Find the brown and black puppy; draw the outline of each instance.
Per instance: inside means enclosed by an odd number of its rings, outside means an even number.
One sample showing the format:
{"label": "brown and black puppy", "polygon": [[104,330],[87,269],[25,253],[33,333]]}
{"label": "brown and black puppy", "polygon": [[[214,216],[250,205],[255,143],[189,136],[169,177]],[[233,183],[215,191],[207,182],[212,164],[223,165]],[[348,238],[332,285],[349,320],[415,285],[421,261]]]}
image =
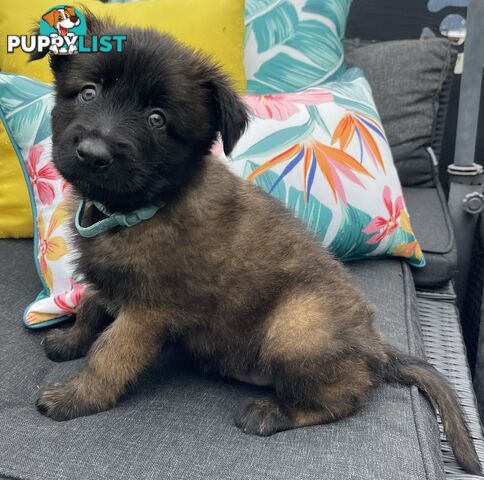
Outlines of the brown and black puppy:
{"label": "brown and black puppy", "polygon": [[42,388],[36,405],[40,412],[56,420],[66,420],[112,408],[130,383],[152,363],[167,340],[178,340],[203,367],[237,379],[273,386],[273,397],[248,403],[236,422],[244,432],[266,436],[282,430],[335,421],[351,414],[362,404],[371,389],[385,381],[419,386],[438,406],[457,458],[470,473],[481,469],[455,396],[438,372],[423,361],[391,349],[374,328],[374,311],[359,291],[352,285],[342,265],[324,250],[284,206],[258,188],[238,178],[209,153],[219,131],[223,138],[225,151],[229,153],[247,125],[246,111],[224,75],[206,58],[166,36],[136,29],[120,30],[88,16],[91,34],[128,34],[123,53],[82,54],[50,58],[56,82],[56,103],[52,120],[55,165],[79,196],[89,199],[81,224],[86,227],[105,218],[92,202],[101,202],[109,211],[126,213],[148,205],[166,203],[152,218],[129,228],[116,227],[89,239],[74,233],[80,252],[78,269],[89,285],[72,328],[50,332],[44,343],[48,357],[59,362],[88,354],[84,369],[71,380]]}

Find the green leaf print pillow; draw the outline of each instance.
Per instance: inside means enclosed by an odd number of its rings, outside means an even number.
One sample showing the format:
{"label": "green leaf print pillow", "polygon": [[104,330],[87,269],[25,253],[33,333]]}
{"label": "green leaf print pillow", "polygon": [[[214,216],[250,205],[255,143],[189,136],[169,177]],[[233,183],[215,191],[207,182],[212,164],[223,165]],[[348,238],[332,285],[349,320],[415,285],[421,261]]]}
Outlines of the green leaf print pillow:
{"label": "green leaf print pillow", "polygon": [[346,71],[337,82],[328,82],[323,87],[299,92],[246,96],[245,100],[252,116],[248,129],[237,145],[230,159],[224,158],[220,144],[214,149],[228,164],[234,173],[254,183],[287,205],[315,234],[320,241],[342,260],[395,256],[404,258],[413,266],[420,267],[425,265],[423,254],[413,232],[389,145],[373,100],[370,87],[361,70],[355,68]]}
{"label": "green leaf print pillow", "polygon": [[245,43],[245,65],[247,80],[247,92],[259,94],[282,92],[291,92],[319,86],[324,82],[333,79],[344,71],[343,41],[351,0],[246,0],[245,19],[246,30]]}

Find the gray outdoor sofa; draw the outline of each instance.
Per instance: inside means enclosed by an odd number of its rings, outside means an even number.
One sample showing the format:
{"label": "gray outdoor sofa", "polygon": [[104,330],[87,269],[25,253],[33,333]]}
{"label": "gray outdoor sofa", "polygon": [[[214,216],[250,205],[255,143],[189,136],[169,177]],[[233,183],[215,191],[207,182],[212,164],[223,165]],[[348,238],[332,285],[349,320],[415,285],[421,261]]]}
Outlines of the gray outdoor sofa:
{"label": "gray outdoor sofa", "polygon": [[[246,398],[264,395],[263,389],[198,374],[174,347],[164,352],[156,366],[147,371],[139,383],[114,410],[60,424],[38,414],[34,405],[39,386],[71,376],[78,371],[83,360],[58,364],[47,359],[40,344],[45,331],[30,331],[23,328],[21,318],[23,310],[41,289],[33,261],[31,240],[1,240],[0,248],[0,479],[70,480],[143,479],[183,480],[256,480],[376,479],[389,480],[474,479],[458,467],[442,433],[438,418],[429,402],[415,388],[384,386],[374,392],[358,414],[337,423],[283,432],[268,438],[246,436],[234,426],[234,416]],[[442,145],[455,53],[444,39],[428,43],[380,44],[376,46],[356,41],[347,44],[348,61],[366,69],[393,148],[413,226],[429,264],[424,270],[416,271],[400,260],[375,260],[350,263],[348,268],[355,281],[377,307],[379,326],[391,343],[406,352],[425,357],[447,376],[461,400],[481,461],[484,465],[484,445],[461,333],[452,281],[458,267],[454,234],[444,193],[439,183],[433,158],[438,158]],[[427,70],[406,73],[420,78],[406,78],[404,84],[382,80],[389,70],[378,73],[379,64],[398,58],[393,67],[396,71],[413,64],[417,49]],[[398,122],[388,105],[397,105],[406,112],[406,124]],[[423,75],[428,92],[418,95]],[[404,51],[414,52],[405,59]],[[398,105],[397,94],[402,96]]]}

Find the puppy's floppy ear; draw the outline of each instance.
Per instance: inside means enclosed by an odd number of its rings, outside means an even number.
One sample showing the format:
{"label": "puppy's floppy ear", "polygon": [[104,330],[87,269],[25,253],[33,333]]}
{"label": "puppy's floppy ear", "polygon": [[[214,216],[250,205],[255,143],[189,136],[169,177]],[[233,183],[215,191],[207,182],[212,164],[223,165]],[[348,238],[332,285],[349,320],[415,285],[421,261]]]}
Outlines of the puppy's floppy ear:
{"label": "puppy's floppy ear", "polygon": [[246,129],[248,124],[248,115],[245,105],[240,97],[234,90],[228,77],[217,68],[211,68],[208,74],[207,85],[211,93],[215,109],[217,128],[221,135],[225,154],[229,156],[239,139]]}

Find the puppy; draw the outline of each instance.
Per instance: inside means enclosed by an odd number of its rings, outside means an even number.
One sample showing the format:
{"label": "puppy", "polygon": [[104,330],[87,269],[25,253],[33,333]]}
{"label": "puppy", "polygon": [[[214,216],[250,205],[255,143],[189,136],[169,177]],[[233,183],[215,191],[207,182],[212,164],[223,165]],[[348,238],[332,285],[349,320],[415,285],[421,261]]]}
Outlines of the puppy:
{"label": "puppy", "polygon": [[[112,409],[126,388],[153,362],[165,343],[175,339],[209,372],[274,387],[272,397],[247,403],[236,423],[246,433],[265,436],[284,430],[335,421],[351,414],[363,403],[370,390],[384,382],[418,386],[438,407],[456,456],[467,472],[480,473],[480,465],[455,396],[440,374],[424,361],[404,354],[388,346],[374,327],[375,313],[361,293],[352,285],[344,269],[285,207],[256,187],[234,176],[210,152],[219,132],[228,155],[247,125],[246,110],[225,76],[207,58],[176,42],[173,38],[147,30],[117,28],[86,14],[90,34],[127,34],[123,52],[50,57],[56,88],[56,103],[52,117],[54,163],[85,204],[77,214],[77,227],[72,227],[80,254],[78,269],[89,285],[70,330],[54,330],[44,338],[46,355],[54,361],[70,360],[87,354],[86,364],[75,378],[42,389],[36,403],[39,412],[60,421]],[[111,225],[111,214],[139,221]]]}

